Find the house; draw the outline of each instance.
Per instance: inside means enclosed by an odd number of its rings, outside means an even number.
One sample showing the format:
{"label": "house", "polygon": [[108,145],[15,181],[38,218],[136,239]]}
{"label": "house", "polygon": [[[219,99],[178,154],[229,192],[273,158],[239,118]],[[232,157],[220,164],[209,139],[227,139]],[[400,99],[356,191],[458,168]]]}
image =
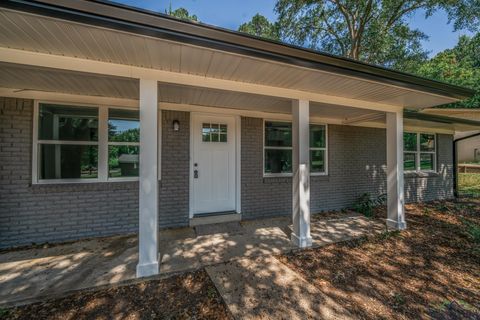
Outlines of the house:
{"label": "house", "polygon": [[[0,2],[0,163],[0,246],[5,247],[138,232],[139,242],[138,276],[158,274],[158,230],[212,220],[212,213],[224,221],[290,215],[293,221],[292,242],[301,248],[311,246],[310,214],[349,207],[363,193],[388,194],[386,224],[395,229],[406,229],[404,203],[453,197],[453,166],[452,143],[455,130],[473,130],[479,123],[471,120],[453,119],[447,120],[404,110],[428,108],[465,99],[473,95],[471,90],[433,81],[351,60],[262,39],[206,25],[182,21],[164,15],[104,1],[44,0],[34,1],[8,0]],[[125,173],[120,167],[123,154],[139,158],[139,176]]]}
{"label": "house", "polygon": [[[474,130],[472,131],[460,131],[454,135],[454,139],[458,141],[456,144],[458,163],[471,163],[473,162],[480,163],[480,130]],[[448,108],[428,108],[421,111],[424,113],[429,114],[440,115],[471,120],[480,121],[480,108],[476,109]]]}

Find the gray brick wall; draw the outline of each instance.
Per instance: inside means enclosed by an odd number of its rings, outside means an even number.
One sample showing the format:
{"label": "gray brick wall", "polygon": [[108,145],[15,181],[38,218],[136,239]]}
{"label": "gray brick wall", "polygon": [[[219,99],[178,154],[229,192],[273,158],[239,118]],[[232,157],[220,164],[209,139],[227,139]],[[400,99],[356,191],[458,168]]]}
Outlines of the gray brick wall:
{"label": "gray brick wall", "polygon": [[453,190],[453,176],[454,172],[453,161],[453,135],[439,134],[437,136],[437,173],[433,174],[420,175],[410,174],[405,174],[405,195],[407,202],[431,201],[437,199],[450,199],[454,197]]}
{"label": "gray brick wall", "polygon": [[367,192],[371,194],[380,194],[386,192],[386,134],[384,129],[368,128],[350,126],[328,125],[328,160],[329,172],[328,176],[315,176],[311,178],[311,200],[312,212],[318,212],[326,210],[339,209],[351,206],[360,195]]}
{"label": "gray brick wall", "polygon": [[138,228],[138,182],[121,182],[104,183],[57,185],[31,185],[31,163],[33,100],[0,98],[0,247],[6,247],[46,242],[51,242],[76,239],[94,236],[103,236],[116,234],[136,232]]}
{"label": "gray brick wall", "polygon": [[291,178],[286,177],[276,178],[263,178],[263,120],[259,118],[252,118],[242,117],[241,122],[241,196],[242,218],[249,219],[290,214],[292,206],[292,187]]}
{"label": "gray brick wall", "polygon": [[[0,248],[36,243],[65,241],[95,236],[103,236],[138,232],[138,182],[123,182],[72,184],[31,185],[31,163],[33,100],[0,98]],[[311,194],[312,211],[316,212],[347,207],[363,192],[385,193],[385,130],[378,129],[330,125],[329,130],[329,175],[325,177],[312,177]],[[159,228],[183,226],[188,225],[189,187],[190,114],[186,112],[162,111],[162,179],[159,184]],[[241,158],[242,182],[241,189],[243,217],[247,219],[291,214],[291,178],[263,178],[263,119],[242,117],[242,150]],[[405,181],[406,198],[410,201],[418,201],[452,197],[452,137],[448,135],[438,135],[438,162],[439,174],[422,177],[407,175]],[[172,131],[172,120],[180,120],[180,131]]]}
{"label": "gray brick wall", "polygon": [[[312,212],[319,212],[327,210],[336,210],[351,206],[360,195],[367,192],[373,195],[386,193],[386,129],[366,128],[350,126],[328,125],[328,140],[329,144],[328,155],[329,172],[328,176],[311,176],[311,202]],[[242,122],[242,156],[242,214],[247,219],[267,216],[288,215],[291,211],[291,178],[262,178],[263,144],[262,119],[243,117]],[[453,197],[453,178],[452,135],[439,135],[438,136],[438,163],[439,173],[426,175],[407,174],[405,178],[405,194],[407,202],[422,201]]]}
{"label": "gray brick wall", "polygon": [[[115,182],[103,183],[32,185],[31,166],[33,101],[0,97],[0,247],[7,247],[47,242],[56,242],[96,236],[104,236],[138,232],[138,182]],[[159,228],[188,225],[188,198],[189,138],[189,113],[169,111],[162,111],[162,180],[159,185]],[[180,120],[180,131],[174,132],[171,124],[174,119]]]}
{"label": "gray brick wall", "polygon": [[[189,171],[190,133],[190,112],[168,111],[164,110],[162,114],[162,178],[160,183],[159,208],[159,223],[161,228],[166,227],[187,226],[189,222]],[[181,123],[179,131],[173,131],[172,121],[177,120]]]}

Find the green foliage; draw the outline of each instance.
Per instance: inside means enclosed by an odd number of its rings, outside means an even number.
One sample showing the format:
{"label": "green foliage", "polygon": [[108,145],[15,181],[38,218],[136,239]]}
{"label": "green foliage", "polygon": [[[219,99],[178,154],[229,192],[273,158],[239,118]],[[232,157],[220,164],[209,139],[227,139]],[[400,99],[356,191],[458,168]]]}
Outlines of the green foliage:
{"label": "green foliage", "polygon": [[466,228],[466,232],[468,236],[474,243],[479,244],[480,244],[480,225],[477,224],[473,222],[471,222],[465,219],[462,219],[462,221],[464,225]]}
{"label": "green foliage", "polygon": [[388,231],[390,230],[386,230],[380,234],[376,236],[376,240],[377,239],[381,241],[384,241],[389,239],[393,237],[396,237],[400,235],[400,231],[398,230]]}
{"label": "green foliage", "polygon": [[376,197],[372,197],[369,193],[364,193],[357,199],[353,207],[354,210],[366,216],[367,217],[372,217],[374,212],[374,208],[381,205],[385,203],[386,199],[386,195],[384,194]]}
{"label": "green foliage", "polygon": [[270,22],[267,18],[257,13],[249,22],[244,23],[239,27],[238,31],[250,34],[259,37],[274,40],[280,40],[279,27],[278,23],[274,23]]}
{"label": "green foliage", "polygon": [[298,45],[321,50],[326,52],[392,68],[400,71],[413,72],[427,59],[427,53],[422,47],[422,41],[428,37],[419,29],[410,29],[408,17],[423,9],[427,18],[441,8],[447,12],[449,19],[457,29],[468,29],[472,30],[478,27],[479,17],[475,14],[480,12],[480,0],[330,0],[278,0],[275,9],[279,18],[280,40]]}
{"label": "green foliage", "polygon": [[468,195],[476,197],[480,197],[480,174],[476,173],[459,173],[458,176],[458,191],[463,195]]}
{"label": "green foliage", "polygon": [[169,15],[183,20],[192,21],[198,22],[199,21],[197,16],[193,14],[194,15],[190,15],[189,11],[186,9],[182,7],[172,10],[171,5],[170,6],[168,10],[165,10],[165,13]]}
{"label": "green foliage", "polygon": [[0,308],[0,318],[8,318],[6,317],[10,315],[10,310],[9,310],[5,308]]}
{"label": "green foliage", "polygon": [[446,50],[438,54],[432,59],[420,67],[417,72],[419,75],[436,80],[442,81],[457,85],[474,89],[478,92],[474,97],[460,102],[443,106],[451,108],[476,108],[480,107],[480,32],[473,37],[461,36],[457,44],[454,48]]}

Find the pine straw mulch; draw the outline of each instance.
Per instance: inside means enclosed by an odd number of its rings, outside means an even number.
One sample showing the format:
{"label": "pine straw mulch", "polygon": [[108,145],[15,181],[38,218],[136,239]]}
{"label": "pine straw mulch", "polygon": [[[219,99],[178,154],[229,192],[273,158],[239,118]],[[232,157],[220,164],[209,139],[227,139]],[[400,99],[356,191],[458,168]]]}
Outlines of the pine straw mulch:
{"label": "pine straw mulch", "polygon": [[[406,205],[406,212],[408,229],[402,232],[391,232],[334,245],[278,256],[281,261],[313,283],[323,292],[341,303],[358,319],[419,319],[423,318],[446,319],[480,319],[480,247],[478,230],[480,230],[480,199],[461,202],[434,202],[426,204]],[[376,210],[376,218],[384,218],[386,214],[384,208]]]}
{"label": "pine straw mulch", "polygon": [[90,292],[79,292],[63,298],[33,304],[1,311],[0,318],[11,319],[129,319],[233,319],[206,271],[202,270],[183,274],[164,279],[147,281],[136,284]]}

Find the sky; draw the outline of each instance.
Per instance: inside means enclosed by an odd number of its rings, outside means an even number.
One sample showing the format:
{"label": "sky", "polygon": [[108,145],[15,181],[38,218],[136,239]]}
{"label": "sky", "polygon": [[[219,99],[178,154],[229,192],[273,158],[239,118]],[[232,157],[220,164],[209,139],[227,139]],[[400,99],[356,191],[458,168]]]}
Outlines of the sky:
{"label": "sky", "polygon": [[[250,20],[256,13],[260,13],[271,20],[275,20],[274,6],[277,0],[167,0],[115,0],[118,2],[137,7],[159,12],[164,12],[171,5],[173,10],[180,7],[186,8],[191,14],[195,14],[201,22],[230,29],[237,30],[239,25]],[[451,48],[457,43],[458,37],[462,34],[471,34],[465,31],[453,32],[453,26],[448,23],[447,16],[442,10],[425,20],[424,12],[419,11],[410,18],[410,26],[421,30],[430,38],[422,43],[429,52],[431,57],[444,49]]]}

